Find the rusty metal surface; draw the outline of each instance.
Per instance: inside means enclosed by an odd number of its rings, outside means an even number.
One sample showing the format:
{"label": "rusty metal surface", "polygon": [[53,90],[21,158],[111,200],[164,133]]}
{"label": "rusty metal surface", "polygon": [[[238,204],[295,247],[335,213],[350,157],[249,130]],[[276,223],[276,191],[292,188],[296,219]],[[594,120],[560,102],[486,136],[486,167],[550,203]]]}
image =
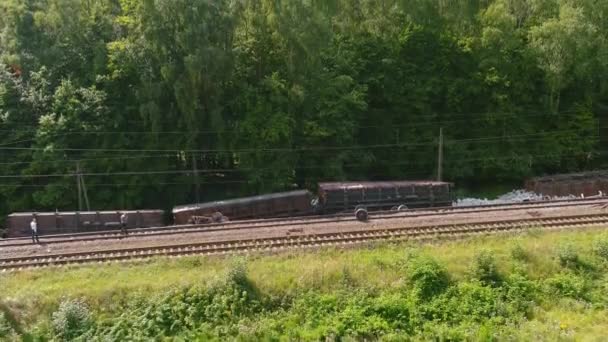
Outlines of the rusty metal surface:
{"label": "rusty metal surface", "polygon": [[527,181],[533,183],[544,182],[567,181],[583,180],[594,179],[592,180],[603,179],[608,179],[608,170],[602,170],[598,171],[594,171],[574,173],[563,174],[559,174],[537,177],[532,178]]}
{"label": "rusty metal surface", "polygon": [[35,214],[37,219],[39,234],[43,235],[80,232],[113,229],[118,229],[120,225],[120,213],[127,213],[127,228],[160,226],[164,225],[164,212],[161,210],[116,210],[118,211],[54,212],[22,212],[9,214],[6,221],[9,237],[15,237],[26,236],[30,234],[30,223]]}
{"label": "rusty metal surface", "polygon": [[275,200],[296,197],[309,196],[310,193],[306,190],[299,190],[295,191],[276,193],[240,198],[209,202],[202,203],[177,206],[173,208],[173,214],[185,211],[199,209],[204,209],[213,208],[232,205],[245,204],[256,202],[271,200]]}
{"label": "rusty metal surface", "polygon": [[433,181],[381,181],[377,182],[335,182],[319,184],[319,199],[323,206],[322,210],[326,213],[351,210],[360,205],[370,209],[388,209],[396,206],[415,207],[449,206],[452,201],[452,183]]}
{"label": "rusty metal surface", "polygon": [[396,188],[414,186],[435,186],[452,185],[452,183],[435,181],[376,181],[378,182],[370,181],[366,181],[364,182],[329,182],[319,183],[319,189],[324,191],[343,190],[347,190],[361,188],[361,189],[376,188]]}
{"label": "rusty metal surface", "polygon": [[600,191],[604,194],[608,194],[608,171],[602,170],[600,171],[595,171],[565,174],[561,174],[532,178],[526,181],[524,186],[526,190],[547,196],[570,196],[568,195],[578,196],[582,195],[587,197],[598,195]]}
{"label": "rusty metal surface", "polygon": [[187,224],[192,216],[206,216],[218,211],[231,220],[250,218],[264,218],[295,215],[303,215],[311,213],[312,209],[310,202],[312,198],[311,193],[306,190],[298,190],[294,191],[277,193],[233,199],[195,204],[179,206],[174,207],[172,211],[175,224]]}

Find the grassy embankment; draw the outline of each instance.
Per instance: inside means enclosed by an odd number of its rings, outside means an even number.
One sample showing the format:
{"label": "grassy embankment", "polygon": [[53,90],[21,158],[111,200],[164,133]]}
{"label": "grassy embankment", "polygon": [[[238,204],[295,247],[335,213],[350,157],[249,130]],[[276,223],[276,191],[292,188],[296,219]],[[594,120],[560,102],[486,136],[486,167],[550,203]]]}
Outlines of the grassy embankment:
{"label": "grassy embankment", "polygon": [[165,336],[178,340],[206,340],[238,337],[243,340],[293,339],[316,340],[328,337],[378,338],[392,340],[442,338],[446,339],[501,340],[602,340],[608,334],[608,235],[600,230],[547,233],[534,232],[518,236],[484,237],[461,241],[439,242],[422,246],[411,243],[377,245],[373,248],[292,252],[271,256],[257,256],[246,259],[197,257],[169,260],[157,260],[136,264],[121,264],[24,272],[0,276],[0,308],[5,314],[0,319],[0,339],[10,339],[19,334],[29,341],[47,338],[93,340],[104,337],[108,340],[148,340],[152,337]]}

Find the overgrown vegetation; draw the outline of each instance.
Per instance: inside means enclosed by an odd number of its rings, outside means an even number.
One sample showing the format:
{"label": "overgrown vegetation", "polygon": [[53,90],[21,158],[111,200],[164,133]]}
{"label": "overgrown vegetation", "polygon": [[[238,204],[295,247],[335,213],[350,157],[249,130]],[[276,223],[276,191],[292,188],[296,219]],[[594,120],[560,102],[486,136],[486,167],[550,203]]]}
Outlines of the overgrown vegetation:
{"label": "overgrown vegetation", "polygon": [[[605,290],[608,261],[595,251],[608,236],[601,231],[541,233],[524,237],[484,238],[425,246],[405,245],[379,245],[372,249],[289,253],[275,256],[227,259],[213,258],[188,258],[177,261],[162,260],[131,266],[105,266],[25,272],[2,276],[1,280],[5,285],[4,300],[0,305],[16,316],[16,325],[26,338],[91,341],[158,340],[288,340],[365,339],[393,341],[410,340],[592,340],[604,337],[608,320],[608,296]],[[16,332],[0,314],[0,331],[5,337]],[[572,251],[576,251],[578,266],[572,267]],[[71,279],[83,279],[76,285]]]}
{"label": "overgrown vegetation", "polygon": [[387,179],[418,179],[433,176],[439,128],[444,127],[444,178],[460,184],[520,180],[529,175],[596,167],[604,161],[604,148],[597,143],[608,101],[607,34],[608,2],[592,0],[410,0],[326,0],[320,1],[276,0],[2,0],[0,6],[0,175],[6,176],[0,189],[0,218],[10,211],[72,209],[77,206],[76,163],[84,173],[92,209],[163,208],[196,200],[194,168],[199,168],[200,200],[311,186],[320,180]]}
{"label": "overgrown vegetation", "polygon": [[62,301],[57,311],[52,314],[52,324],[53,334],[58,338],[62,340],[72,340],[88,332],[91,326],[91,314],[86,304],[80,300],[68,300]]}
{"label": "overgrown vegetation", "polygon": [[8,320],[5,315],[4,312],[0,311],[0,339],[8,339],[13,336],[15,332],[14,331]]}

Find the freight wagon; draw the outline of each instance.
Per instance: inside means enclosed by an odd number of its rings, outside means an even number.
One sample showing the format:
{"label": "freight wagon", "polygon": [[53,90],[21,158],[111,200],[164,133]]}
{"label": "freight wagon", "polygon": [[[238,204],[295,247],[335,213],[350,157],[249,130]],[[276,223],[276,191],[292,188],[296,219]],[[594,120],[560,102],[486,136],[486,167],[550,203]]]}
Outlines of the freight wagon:
{"label": "freight wagon", "polygon": [[354,210],[358,219],[366,220],[368,210],[375,210],[398,209],[428,207],[451,206],[453,198],[452,191],[453,184],[445,182],[425,181],[387,181],[383,182],[340,182],[320,183],[318,194],[320,212],[329,213]]}
{"label": "freight wagon", "polygon": [[15,213],[8,215],[6,222],[8,237],[19,237],[31,235],[30,226],[31,219],[35,216],[37,220],[38,230],[40,235],[58,234],[84,232],[118,229],[120,226],[120,217],[121,213],[127,213],[127,227],[132,228],[155,227],[164,225],[163,214],[165,213],[161,210],[127,210],[123,211],[119,211],[55,212],[29,212]]}
{"label": "freight wagon", "polygon": [[525,182],[525,186],[526,190],[547,196],[577,196],[584,195],[585,197],[596,196],[601,193],[608,194],[608,171],[593,171],[588,172],[565,174],[561,174],[542,177],[538,177],[530,179]]}
{"label": "freight wagon", "polygon": [[[341,182],[319,183],[317,197],[305,190],[287,192],[222,201],[180,206],[173,209],[174,224],[183,224],[213,222],[221,222],[220,214],[230,220],[294,216],[302,216],[314,214],[324,214],[359,211],[358,218],[365,219],[369,210],[447,206],[452,206],[452,183],[428,181],[386,181],[384,182]],[[217,215],[218,221],[213,216]]]}
{"label": "freight wagon", "polygon": [[303,190],[276,193],[250,197],[179,206],[173,208],[173,216],[175,224],[182,224],[199,223],[195,218],[210,217],[218,212],[228,219],[233,220],[256,218],[282,217],[291,216],[299,216],[308,215],[312,213],[311,203],[312,197],[309,191]]}
{"label": "freight wagon", "polygon": [[[185,224],[219,222],[229,220],[315,215],[346,212],[355,213],[357,219],[367,220],[368,210],[394,209],[451,206],[453,200],[452,183],[428,181],[385,181],[381,182],[331,182],[318,184],[317,196],[306,190],[300,190],[188,205],[177,206],[172,209],[173,224],[181,225]],[[8,237],[26,236],[30,235],[29,222],[36,215],[40,235],[96,231],[118,229],[120,225],[120,213],[125,212],[128,216],[127,228],[163,226],[164,211],[158,210],[141,210],[139,211],[109,211],[87,212],[15,213],[8,216],[7,221]]]}

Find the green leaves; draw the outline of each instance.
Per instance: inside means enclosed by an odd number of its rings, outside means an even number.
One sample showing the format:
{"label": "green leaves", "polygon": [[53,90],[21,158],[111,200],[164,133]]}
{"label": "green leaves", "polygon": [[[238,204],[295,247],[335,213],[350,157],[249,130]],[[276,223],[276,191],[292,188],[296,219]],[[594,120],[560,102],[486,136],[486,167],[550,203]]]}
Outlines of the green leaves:
{"label": "green leaves", "polygon": [[532,50],[536,55],[539,61],[539,67],[544,70],[551,90],[549,97],[551,110],[557,112],[560,108],[560,92],[571,82],[576,78],[592,77],[593,70],[592,68],[594,59],[602,57],[596,55],[598,43],[597,28],[586,19],[582,8],[573,6],[565,2],[559,7],[559,17],[550,19],[537,26],[531,28],[529,33],[530,45]]}
{"label": "green leaves", "polygon": [[[518,181],[533,174],[582,169],[599,164],[598,110],[608,99],[606,49],[608,7],[601,1],[516,0],[470,1],[399,1],[335,0],[327,1],[141,0],[50,0],[46,1],[6,0],[0,4],[0,107],[0,146],[45,148],[45,152],[0,150],[2,175],[22,175],[0,188],[3,216],[6,210],[75,208],[75,181],[69,177],[32,180],[25,176],[38,173],[62,174],[74,171],[74,163],[67,160],[88,159],[81,165],[89,172],[174,171],[181,173],[87,178],[92,188],[91,201],[95,207],[166,207],[195,200],[195,176],[184,172],[194,169],[226,171],[199,173],[204,200],[309,186],[320,180],[387,179],[418,179],[431,177],[435,173],[438,130],[444,127],[444,178],[461,184],[473,182]],[[84,151],[61,151],[76,146]]]}
{"label": "green leaves", "polygon": [[417,256],[408,262],[407,266],[404,271],[407,278],[411,286],[422,301],[428,300],[435,296],[440,294],[448,288],[450,281],[449,276],[446,269],[433,259],[427,256]]}
{"label": "green leaves", "polygon": [[62,341],[71,341],[80,337],[90,329],[93,325],[93,320],[92,315],[87,305],[81,300],[65,300],[60,305],[57,311],[53,313],[52,322],[53,331],[58,339]]}

